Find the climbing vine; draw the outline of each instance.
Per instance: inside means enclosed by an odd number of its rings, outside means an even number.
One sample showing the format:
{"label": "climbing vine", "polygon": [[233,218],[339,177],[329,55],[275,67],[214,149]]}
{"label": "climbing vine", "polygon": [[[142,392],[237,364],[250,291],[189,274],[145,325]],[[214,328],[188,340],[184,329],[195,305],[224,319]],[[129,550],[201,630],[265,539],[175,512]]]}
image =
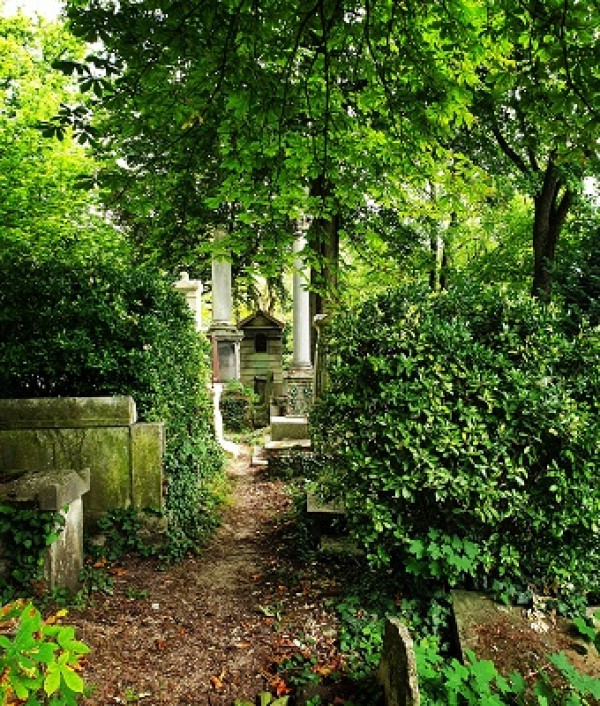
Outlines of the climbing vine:
{"label": "climbing vine", "polygon": [[8,565],[7,571],[0,578],[0,599],[5,602],[13,598],[42,593],[45,587],[44,580],[44,557],[46,549],[57,539],[65,523],[63,515],[58,511],[41,511],[37,508],[0,504],[0,553],[5,557]]}

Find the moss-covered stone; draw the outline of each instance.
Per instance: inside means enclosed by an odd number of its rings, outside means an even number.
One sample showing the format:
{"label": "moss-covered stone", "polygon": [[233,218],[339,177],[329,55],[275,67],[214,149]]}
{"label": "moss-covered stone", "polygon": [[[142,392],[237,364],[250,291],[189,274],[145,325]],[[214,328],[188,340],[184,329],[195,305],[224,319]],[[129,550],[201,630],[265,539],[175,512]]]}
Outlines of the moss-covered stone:
{"label": "moss-covered stone", "polygon": [[70,397],[19,399],[0,399],[0,429],[73,428],[124,426],[135,423],[137,418],[135,403],[131,397],[122,396],[112,397]]}
{"label": "moss-covered stone", "polygon": [[[109,509],[129,507],[163,509],[162,484],[164,445],[163,424],[135,424],[135,404],[131,398],[117,397],[112,405],[109,398],[69,398],[26,400],[0,400],[0,416],[4,414],[0,431],[0,474],[14,474],[24,470],[48,471],[68,468],[78,472],[85,468],[91,468],[91,487],[84,500],[84,513],[86,524],[99,520]],[[11,427],[10,411],[15,412],[14,427]],[[74,410],[74,419],[67,418],[68,410]],[[31,429],[24,427],[28,419],[32,425]],[[100,416],[104,409],[106,419]],[[59,419],[63,426],[56,427]]]}

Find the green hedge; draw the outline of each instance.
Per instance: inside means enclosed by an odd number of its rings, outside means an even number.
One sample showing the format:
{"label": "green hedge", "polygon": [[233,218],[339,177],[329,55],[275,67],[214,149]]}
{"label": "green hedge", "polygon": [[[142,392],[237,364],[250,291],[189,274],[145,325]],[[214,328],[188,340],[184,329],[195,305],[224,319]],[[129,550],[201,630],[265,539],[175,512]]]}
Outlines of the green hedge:
{"label": "green hedge", "polygon": [[167,440],[165,470],[168,482],[167,501],[173,552],[182,553],[196,546],[215,519],[212,485],[222,469],[222,454],[213,436],[212,409],[207,386],[209,358],[207,341],[195,332],[192,317],[182,296],[174,290],[170,279],[146,266],[134,263],[125,245],[116,240],[66,239],[42,247],[25,241],[14,242],[0,234],[0,331],[0,397],[131,395],[135,400],[141,421],[165,421]]}
{"label": "green hedge", "polygon": [[224,389],[220,399],[220,409],[222,416],[224,427],[226,431],[236,432],[251,431],[254,427],[253,419],[254,413],[254,392],[250,389],[237,382],[229,383]]}
{"label": "green hedge", "polygon": [[339,315],[330,328],[331,381],[329,390],[317,403],[310,419],[318,449],[328,457],[328,469],[319,480],[322,493],[343,498],[353,529],[375,563],[400,566],[424,579],[442,579],[454,585],[469,576],[486,585],[520,579],[553,591],[572,584],[584,589],[598,589],[600,553],[600,418],[600,341],[597,328],[570,334],[571,321],[560,310],[542,305],[527,297],[511,297],[498,288],[464,289],[435,295],[405,289],[366,303],[358,312]]}

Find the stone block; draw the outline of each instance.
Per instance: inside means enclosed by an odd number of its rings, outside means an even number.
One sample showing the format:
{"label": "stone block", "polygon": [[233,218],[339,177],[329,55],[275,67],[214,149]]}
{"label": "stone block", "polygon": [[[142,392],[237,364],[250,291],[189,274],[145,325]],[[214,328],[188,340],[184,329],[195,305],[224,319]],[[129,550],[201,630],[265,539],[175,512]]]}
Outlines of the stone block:
{"label": "stone block", "polygon": [[382,655],[378,673],[378,679],[383,686],[386,706],[417,706],[420,702],[417,668],[412,639],[405,625],[398,619],[394,617],[388,617],[385,624]]}
{"label": "stone block", "polygon": [[[83,566],[83,507],[82,496],[88,492],[90,487],[90,469],[83,469],[80,473],[70,470],[53,469],[49,471],[29,472],[19,475],[13,480],[0,484],[0,500],[8,504],[15,505],[34,503],[41,511],[58,511],[63,515],[64,525],[57,539],[47,548],[44,559],[44,572],[46,581],[50,589],[61,588],[75,590],[78,585],[80,572]],[[7,571],[10,565],[10,557],[7,557],[2,570]]]}
{"label": "stone block", "polygon": [[282,417],[271,417],[271,440],[274,441],[309,439],[308,428],[308,419],[304,416],[286,416]]}
{"label": "stone block", "polygon": [[328,554],[340,556],[347,556],[362,557],[366,554],[357,543],[349,537],[341,536],[321,535],[319,542],[319,551],[324,554]]}
{"label": "stone block", "polygon": [[135,403],[131,397],[119,396],[115,397],[80,397],[17,399],[0,399],[0,429],[31,429],[74,428],[125,426],[135,423],[136,419]]}
{"label": "stone block", "polygon": [[131,426],[131,456],[132,498],[133,506],[140,510],[149,508],[159,510],[163,508],[163,459],[165,440],[164,423],[139,423]]}

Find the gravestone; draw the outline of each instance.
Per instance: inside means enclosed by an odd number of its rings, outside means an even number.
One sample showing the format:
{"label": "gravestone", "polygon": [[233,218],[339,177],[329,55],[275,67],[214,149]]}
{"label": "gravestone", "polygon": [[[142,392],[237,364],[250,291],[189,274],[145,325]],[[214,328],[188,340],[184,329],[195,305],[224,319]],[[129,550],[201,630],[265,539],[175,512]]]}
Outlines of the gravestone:
{"label": "gravestone", "polygon": [[84,499],[84,517],[86,523],[94,523],[111,509],[132,507],[141,510],[149,508],[159,511],[163,509],[163,479],[164,425],[160,423],[138,423],[134,400],[129,397],[65,398],[10,399],[0,400],[0,473],[13,470],[31,470],[48,471],[70,469],[79,472],[86,468],[90,469],[90,488]]}
{"label": "gravestone", "polygon": [[418,706],[420,700],[416,662],[412,639],[406,627],[397,617],[387,617],[385,625],[382,656],[378,672],[378,679],[383,686],[386,706]]}

